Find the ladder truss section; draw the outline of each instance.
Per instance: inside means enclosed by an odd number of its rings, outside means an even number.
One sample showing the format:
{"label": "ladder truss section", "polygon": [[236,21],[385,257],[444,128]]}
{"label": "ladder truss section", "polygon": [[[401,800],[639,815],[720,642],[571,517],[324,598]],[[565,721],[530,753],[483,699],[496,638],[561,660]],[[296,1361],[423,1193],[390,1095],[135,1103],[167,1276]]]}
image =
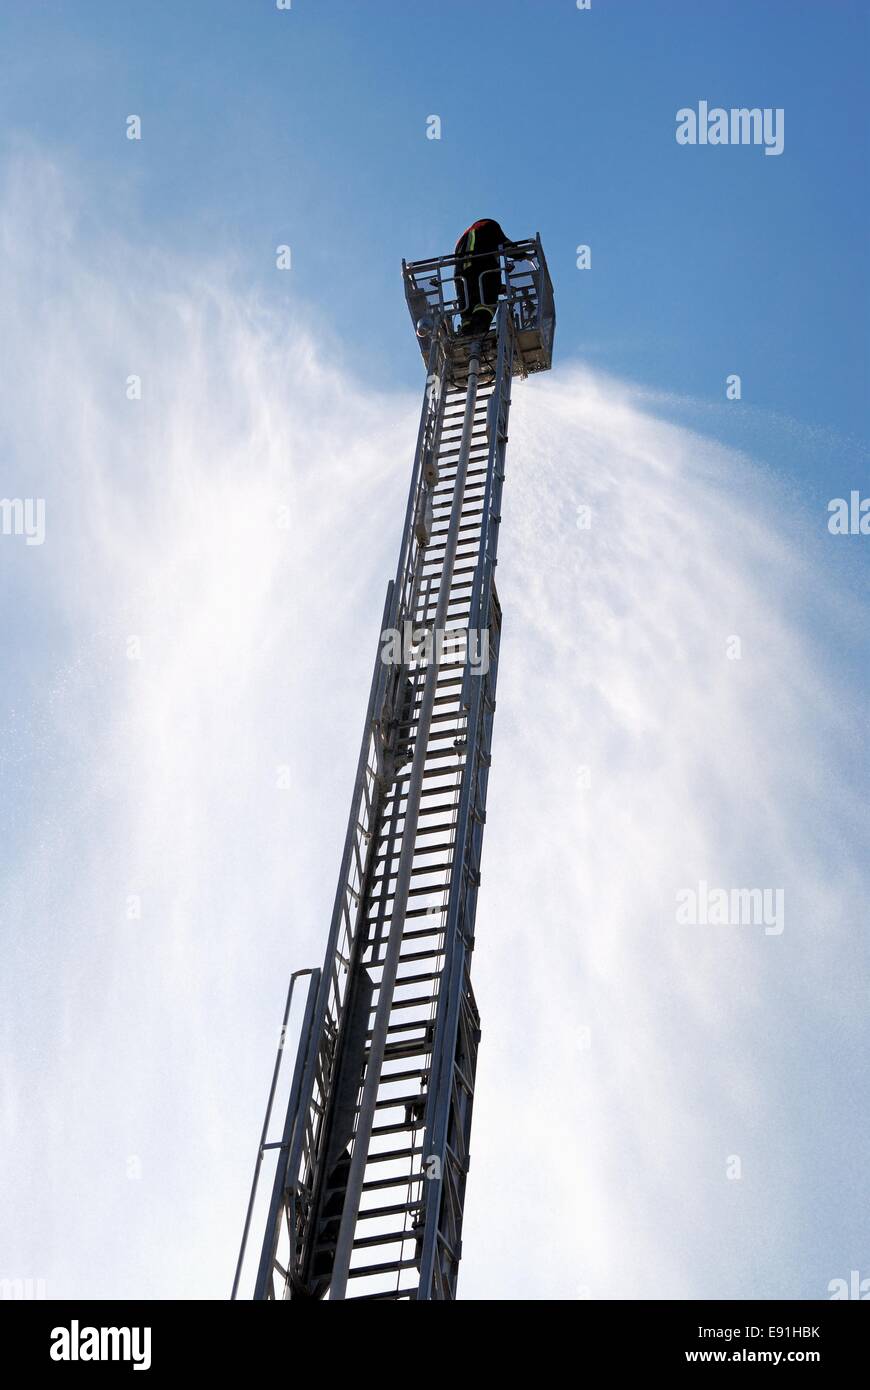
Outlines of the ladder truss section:
{"label": "ladder truss section", "polygon": [[473,341],[457,336],[453,257],[404,266],[406,293],[426,355],[427,375],[396,577],[388,586],[324,965],[310,977],[283,1134],[276,1144],[265,1143],[272,1097],[257,1162],[268,1148],[279,1150],[254,1296],[261,1299],[451,1300],[456,1298],[480,1022],[470,979],[502,622],[495,581],[512,378],[549,366],[553,327],[552,292],[539,239],[527,242],[529,265],[505,263],[503,292],[490,334]]}
{"label": "ladder truss section", "polygon": [[[341,1298],[453,1299],[456,1289],[479,1027],[469,971],[484,819],[501,620],[494,580],[514,338],[511,317],[502,314],[484,350],[489,359],[484,385],[469,381],[469,362],[457,362],[456,339],[444,328],[433,340],[397,577],[388,590],[326,959],[296,1060],[300,1083],[285,1133],[256,1290],[260,1298],[325,1298],[341,1278]],[[372,1123],[360,1134],[361,1100],[368,1072],[376,1066]],[[394,981],[383,984],[391,928],[399,936]],[[414,752],[422,763],[416,811],[408,815]],[[397,880],[403,852],[409,867],[407,891],[397,903]],[[359,1197],[351,1203],[347,1185],[356,1152]],[[376,1012],[380,1001],[385,1027],[379,1050],[374,1049]],[[427,727],[421,728],[427,674],[433,686]],[[342,1270],[335,1267],[342,1221],[345,1229]],[[464,482],[457,497],[457,469],[465,467]],[[440,596],[446,622],[436,630]]]}

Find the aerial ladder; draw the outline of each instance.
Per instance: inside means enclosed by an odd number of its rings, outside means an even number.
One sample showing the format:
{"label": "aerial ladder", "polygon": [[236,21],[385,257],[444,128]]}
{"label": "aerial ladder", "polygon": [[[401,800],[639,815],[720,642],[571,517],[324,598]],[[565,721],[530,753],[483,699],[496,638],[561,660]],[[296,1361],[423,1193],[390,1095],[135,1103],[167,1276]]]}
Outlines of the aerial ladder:
{"label": "aerial ladder", "polygon": [[[277,1157],[253,1289],[254,1299],[452,1300],[456,1297],[480,1023],[470,979],[502,621],[495,579],[512,380],[550,368],[555,322],[553,291],[539,235],[500,253],[501,293],[490,332],[474,339],[456,332],[466,290],[454,255],[403,264],[405,295],[428,371],[396,577],[388,586],[323,969],[297,971],[291,981],[233,1290],[239,1291],[262,1164],[267,1153]],[[281,1137],[269,1137],[296,980],[308,981]]]}

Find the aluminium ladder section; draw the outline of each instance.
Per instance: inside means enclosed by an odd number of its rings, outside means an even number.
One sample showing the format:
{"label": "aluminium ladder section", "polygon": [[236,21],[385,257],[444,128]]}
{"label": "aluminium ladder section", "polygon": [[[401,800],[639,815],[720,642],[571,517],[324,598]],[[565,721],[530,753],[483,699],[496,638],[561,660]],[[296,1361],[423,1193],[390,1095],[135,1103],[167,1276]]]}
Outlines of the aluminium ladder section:
{"label": "aluminium ladder section", "polygon": [[[413,838],[406,908],[394,925],[397,871],[405,842],[411,757],[416,746],[428,663],[421,651],[397,668],[377,660],[331,937],[313,1026],[304,1038],[302,1097],[274,1184],[280,1211],[263,1247],[257,1297],[455,1298],[479,1024],[469,976],[497,666],[500,614],[493,584],[515,333],[509,314],[500,312],[498,338],[486,341],[483,384],[477,390],[445,625],[462,636],[447,643],[437,674]],[[397,583],[388,592],[384,626],[418,633],[433,624],[445,560],[468,383],[468,356],[442,326],[433,344]],[[397,976],[388,1000],[370,1132],[360,1142],[356,1168],[362,1168],[358,1205],[346,1201],[366,1074],[374,1073],[372,1041],[391,927],[398,936]],[[413,536],[417,504],[433,457],[438,470],[431,537],[424,547]],[[465,644],[468,632],[489,638],[489,671],[472,674]],[[333,1266],[343,1212],[345,1231],[341,1275]]]}

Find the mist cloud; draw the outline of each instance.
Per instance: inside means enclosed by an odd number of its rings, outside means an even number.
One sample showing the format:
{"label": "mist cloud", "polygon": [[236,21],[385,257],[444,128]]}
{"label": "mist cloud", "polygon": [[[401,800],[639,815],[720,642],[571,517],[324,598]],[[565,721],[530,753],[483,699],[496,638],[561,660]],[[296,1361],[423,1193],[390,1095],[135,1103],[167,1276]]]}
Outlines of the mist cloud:
{"label": "mist cloud", "polygon": [[[0,1275],[48,1279],[49,1296],[227,1296],[288,971],[321,960],[385,586],[394,566],[418,409],[417,396],[363,383],[335,364],[304,308],[290,315],[245,293],[233,269],[146,249],[117,216],[97,226],[82,186],[32,150],[12,161],[4,188],[2,289],[9,360],[1,417],[5,496],[45,498],[45,543],[34,548],[0,537],[5,586],[2,768],[4,789],[2,1184],[6,1195]],[[861,705],[844,649],[856,646],[867,617],[785,489],[748,459],[669,421],[633,387],[570,364],[515,389],[498,582],[505,622],[474,974],[483,1024],[461,1292],[466,1297],[824,1297],[828,1281],[861,1261],[860,1123],[853,1102],[867,963],[861,921],[868,857],[860,794]],[[700,884],[785,891],[784,930],[678,922],[677,894]],[[126,397],[130,374],[141,378],[141,400]]]}

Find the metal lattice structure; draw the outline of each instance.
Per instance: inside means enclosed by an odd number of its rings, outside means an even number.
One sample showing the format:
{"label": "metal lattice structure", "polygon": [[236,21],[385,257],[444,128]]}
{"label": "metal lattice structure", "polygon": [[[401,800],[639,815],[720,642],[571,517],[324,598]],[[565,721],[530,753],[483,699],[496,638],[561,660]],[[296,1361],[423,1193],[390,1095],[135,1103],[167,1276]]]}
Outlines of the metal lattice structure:
{"label": "metal lattice structure", "polygon": [[[512,378],[550,368],[555,321],[552,287],[538,236],[501,257],[502,292],[491,331],[482,339],[456,336],[463,287],[452,256],[402,265],[407,300],[426,362],[427,378],[396,578],[388,586],[324,967],[308,972],[308,991],[282,1137],[269,1144],[268,1129],[283,1053],[280,1047],[257,1162],[254,1190],[265,1151],[278,1156],[254,1293],[256,1299],[294,1298],[448,1300],[456,1295],[480,1021],[470,980],[501,629],[495,574]],[[235,1286],[236,1295],[254,1199],[252,1193]]]}

